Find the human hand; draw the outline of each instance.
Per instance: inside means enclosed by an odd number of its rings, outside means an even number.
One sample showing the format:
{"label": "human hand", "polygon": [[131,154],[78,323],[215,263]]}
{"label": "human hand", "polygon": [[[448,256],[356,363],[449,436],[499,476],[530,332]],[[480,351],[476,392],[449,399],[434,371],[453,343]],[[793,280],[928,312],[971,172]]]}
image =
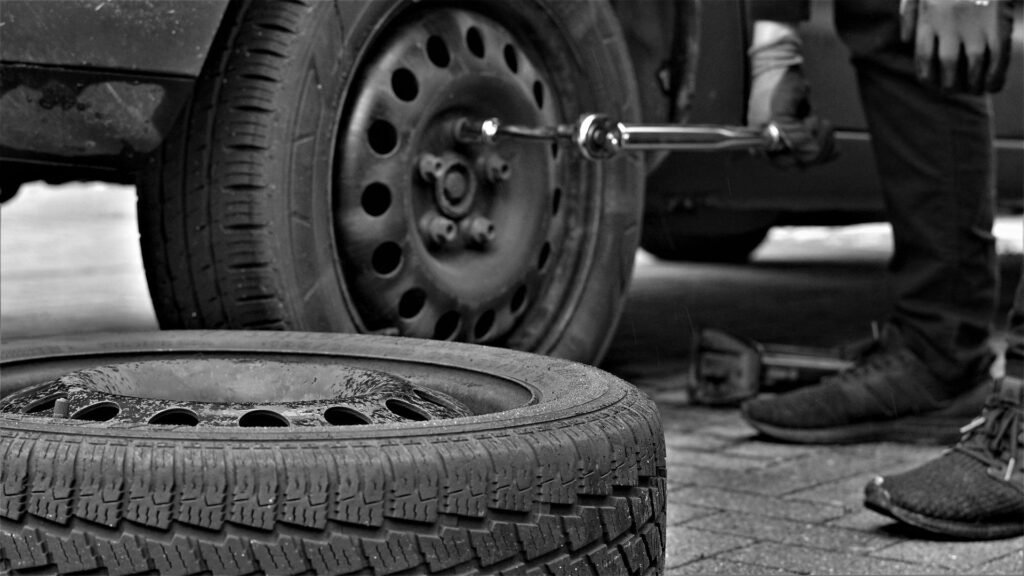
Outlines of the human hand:
{"label": "human hand", "polygon": [[747,124],[760,129],[772,123],[779,129],[783,148],[769,152],[768,156],[776,166],[789,169],[803,168],[830,161],[837,156],[834,134],[830,123],[812,114],[810,99],[810,88],[801,68],[800,42],[794,27],[772,22],[759,21],[755,23],[754,42],[749,52],[751,63],[751,93],[748,101]]}
{"label": "human hand", "polygon": [[1011,51],[1011,38],[1013,23],[1013,9],[1011,0],[901,0],[901,40],[915,43],[915,65],[919,79],[949,90],[964,91],[977,94],[1000,91],[1005,82]]}

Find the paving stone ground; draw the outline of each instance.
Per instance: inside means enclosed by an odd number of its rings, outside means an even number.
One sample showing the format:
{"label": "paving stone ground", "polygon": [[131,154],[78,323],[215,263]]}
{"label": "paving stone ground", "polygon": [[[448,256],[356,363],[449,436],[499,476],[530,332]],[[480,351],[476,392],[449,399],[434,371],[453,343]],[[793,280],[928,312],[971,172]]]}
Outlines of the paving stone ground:
{"label": "paving stone ground", "polygon": [[1024,538],[985,542],[942,541],[908,529],[862,507],[862,489],[874,474],[907,470],[940,454],[943,448],[884,443],[849,446],[805,446],[773,443],[762,439],[744,423],[737,410],[692,406],[679,388],[680,380],[637,382],[657,401],[665,424],[669,467],[667,576],[699,574],[1024,574]]}

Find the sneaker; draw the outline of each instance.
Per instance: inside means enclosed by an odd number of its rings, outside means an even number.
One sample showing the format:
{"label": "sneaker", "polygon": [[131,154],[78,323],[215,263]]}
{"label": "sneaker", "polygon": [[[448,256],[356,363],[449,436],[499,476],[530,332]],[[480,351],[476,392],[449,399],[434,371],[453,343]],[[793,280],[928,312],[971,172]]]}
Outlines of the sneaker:
{"label": "sneaker", "polygon": [[989,400],[981,416],[964,428],[964,436],[956,446],[938,458],[908,472],[888,477],[876,477],[865,487],[865,507],[910,525],[941,535],[967,539],[987,539],[1006,538],[1024,535],[1024,409],[1022,405],[1024,382],[1015,378],[1006,378]]}
{"label": "sneaker", "polygon": [[950,395],[951,385],[938,380],[919,358],[906,347],[897,329],[888,325],[876,343],[853,368],[823,379],[818,384],[777,395],[766,394],[747,401],[741,406],[742,414],[748,423],[764,435],[780,440],[802,443],[848,443],[882,441],[951,444],[958,440],[960,427],[981,411],[992,385],[987,371],[974,379],[957,395]]}

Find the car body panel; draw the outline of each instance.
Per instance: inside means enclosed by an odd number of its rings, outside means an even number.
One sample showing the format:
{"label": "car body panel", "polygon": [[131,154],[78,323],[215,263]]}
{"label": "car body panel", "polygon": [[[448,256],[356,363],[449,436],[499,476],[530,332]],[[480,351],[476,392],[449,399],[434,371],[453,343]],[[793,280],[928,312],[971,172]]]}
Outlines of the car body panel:
{"label": "car body panel", "polygon": [[227,6],[229,0],[3,0],[0,13],[3,41],[0,45],[0,62],[30,64],[49,66],[130,71],[156,75],[198,76]]}
{"label": "car body panel", "polygon": [[189,96],[229,3],[225,0],[190,1],[186,0],[4,0],[0,9],[0,29],[4,38],[0,46],[0,165],[6,177],[18,180],[41,178],[51,181],[88,177],[124,182],[140,157],[158,148]]}

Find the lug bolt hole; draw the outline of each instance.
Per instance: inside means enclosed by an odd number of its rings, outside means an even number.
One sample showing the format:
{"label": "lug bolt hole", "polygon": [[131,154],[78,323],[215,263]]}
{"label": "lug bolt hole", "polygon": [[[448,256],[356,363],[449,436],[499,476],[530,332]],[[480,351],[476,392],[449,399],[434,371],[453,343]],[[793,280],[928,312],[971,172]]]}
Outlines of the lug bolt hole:
{"label": "lug bolt hole", "polygon": [[386,408],[394,414],[404,419],[414,421],[425,421],[430,420],[430,415],[422,411],[411,404],[401,400],[395,399],[390,399],[385,402]]}
{"label": "lug bolt hole", "polygon": [[440,317],[436,323],[433,338],[440,340],[447,340],[454,336],[459,327],[460,321],[460,317],[458,313],[453,311],[448,311]]}
{"label": "lug bolt hole", "polygon": [[527,290],[525,286],[519,286],[515,293],[514,293],[510,303],[510,311],[515,314],[522,310],[526,300]]}
{"label": "lug bolt hole", "polygon": [[371,149],[379,155],[385,155],[391,152],[397,147],[398,141],[398,135],[394,126],[389,122],[382,120],[377,120],[372,123],[367,132],[368,142]]}
{"label": "lug bolt hole", "polygon": [[327,409],[323,414],[326,421],[330,424],[336,426],[349,426],[370,424],[370,420],[366,416],[359,412],[349,408],[336,406]]}
{"label": "lug bolt hole", "polygon": [[551,244],[546,242],[542,247],[539,255],[538,260],[537,266],[538,270],[543,270],[546,266],[549,260],[551,248]]}
{"label": "lug bolt hole", "polygon": [[431,36],[428,40],[426,45],[427,55],[430,61],[436,66],[442,68],[446,68],[450,62],[450,53],[443,39],[437,36]]}
{"label": "lug bolt hole", "polygon": [[385,213],[389,208],[391,204],[391,193],[389,187],[382,183],[375,182],[368,185],[364,190],[361,199],[362,206],[365,212],[371,216],[379,216]]}
{"label": "lug bolt hole", "polygon": [[475,27],[470,27],[466,33],[466,45],[472,54],[479,58],[483,58],[485,54],[485,49],[482,36],[479,30]]}
{"label": "lug bolt hole", "polygon": [[253,410],[243,415],[239,418],[238,425],[241,427],[287,427],[291,424],[284,416],[276,412],[269,410]]}
{"label": "lug bolt hole", "polygon": [[23,414],[35,414],[47,411],[51,411],[55,408],[57,400],[63,396],[58,395],[54,395],[49,397],[33,401],[26,406],[23,410]]}
{"label": "lug bolt hole", "polygon": [[518,73],[518,57],[515,48],[511,45],[506,45],[504,48],[504,57],[507,67],[514,73]]}
{"label": "lug bolt hole", "polygon": [[414,74],[409,69],[401,68],[392,73],[392,89],[395,95],[401,100],[409,102],[415,99],[418,94],[418,83]]}
{"label": "lug bolt hole", "polygon": [[386,242],[375,249],[371,259],[373,269],[379,274],[386,275],[395,271],[400,265],[402,261],[402,250],[400,246],[393,242]]}
{"label": "lug bolt hole", "polygon": [[480,340],[487,336],[494,324],[495,318],[495,313],[491,310],[487,310],[479,317],[474,328],[474,335],[475,339]]}
{"label": "lug bolt hole", "polygon": [[537,107],[543,109],[544,105],[545,97],[544,88],[540,81],[535,81],[533,85],[533,94]]}
{"label": "lug bolt hole", "polygon": [[74,419],[101,422],[105,422],[113,419],[120,413],[120,407],[116,404],[112,402],[101,402],[84,407],[70,416]]}
{"label": "lug bolt hole", "polygon": [[190,410],[182,408],[171,408],[159,412],[151,417],[148,422],[149,424],[160,425],[197,426],[199,422],[199,418],[197,414]]}
{"label": "lug bolt hole", "polygon": [[413,288],[406,291],[401,297],[398,310],[401,317],[407,319],[413,318],[421,312],[426,302],[426,293],[421,289],[417,288]]}

